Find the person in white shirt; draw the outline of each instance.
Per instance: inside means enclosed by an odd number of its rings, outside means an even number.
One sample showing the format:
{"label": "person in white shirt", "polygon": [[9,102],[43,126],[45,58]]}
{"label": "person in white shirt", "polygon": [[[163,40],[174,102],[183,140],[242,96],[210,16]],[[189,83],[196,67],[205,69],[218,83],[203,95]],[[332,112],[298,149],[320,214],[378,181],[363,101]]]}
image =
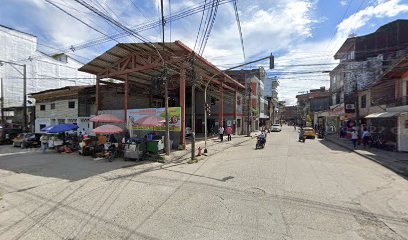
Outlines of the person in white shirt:
{"label": "person in white shirt", "polygon": [[358,133],[357,133],[356,129],[353,129],[351,135],[352,135],[351,140],[352,138],[353,147],[356,148],[357,148]]}
{"label": "person in white shirt", "polygon": [[220,125],[219,132],[221,142],[223,142],[224,128],[222,125]]}

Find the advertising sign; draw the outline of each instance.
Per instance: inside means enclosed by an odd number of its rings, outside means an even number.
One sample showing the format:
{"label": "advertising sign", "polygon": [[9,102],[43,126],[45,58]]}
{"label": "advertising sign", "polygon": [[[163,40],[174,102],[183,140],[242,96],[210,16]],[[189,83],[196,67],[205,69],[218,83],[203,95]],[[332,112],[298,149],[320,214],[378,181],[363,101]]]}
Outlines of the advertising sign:
{"label": "advertising sign", "polygon": [[[165,131],[165,108],[149,108],[145,109],[129,109],[127,112],[127,128],[130,130],[144,130]],[[170,131],[179,132],[181,131],[181,111],[180,107],[171,107],[168,109],[169,115],[169,127]]]}

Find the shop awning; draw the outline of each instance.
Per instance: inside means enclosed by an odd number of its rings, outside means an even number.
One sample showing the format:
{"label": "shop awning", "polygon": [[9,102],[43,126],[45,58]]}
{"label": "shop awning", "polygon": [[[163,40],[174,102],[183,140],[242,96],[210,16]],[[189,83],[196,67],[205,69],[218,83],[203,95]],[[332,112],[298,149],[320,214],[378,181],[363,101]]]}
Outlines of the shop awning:
{"label": "shop awning", "polygon": [[373,113],[366,116],[365,118],[387,118],[394,117],[399,115],[399,112],[381,112],[377,113]]}

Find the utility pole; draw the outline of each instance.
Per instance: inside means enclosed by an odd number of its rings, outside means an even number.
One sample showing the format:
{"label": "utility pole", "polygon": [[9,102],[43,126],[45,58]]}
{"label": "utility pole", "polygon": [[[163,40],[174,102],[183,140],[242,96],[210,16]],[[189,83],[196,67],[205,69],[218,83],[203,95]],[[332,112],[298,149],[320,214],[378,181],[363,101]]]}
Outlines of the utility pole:
{"label": "utility pole", "polygon": [[[247,134],[248,138],[250,135],[250,129],[251,123],[250,125],[251,119],[251,110],[250,112],[251,106],[251,97],[252,91],[251,86],[252,88],[251,83],[251,82],[249,79],[248,84],[247,90],[248,92],[248,97],[247,114]],[[246,75],[245,78],[243,79],[246,79]]]}
{"label": "utility pole", "polygon": [[355,101],[355,105],[356,121],[356,127],[358,128],[357,131],[360,132],[360,121],[359,104],[358,87],[358,83],[356,79],[355,88],[355,95],[356,93]]}
{"label": "utility pole", "polygon": [[[21,74],[23,75],[23,124],[22,128],[24,132],[27,130],[27,85],[26,68],[26,64],[19,64],[12,62],[1,60],[0,61],[0,66],[3,66],[4,63],[10,64],[13,68]],[[23,72],[19,71],[15,66],[19,66],[23,67]],[[2,105],[4,100],[5,99],[2,99]],[[2,113],[4,113],[2,107]],[[3,92],[3,87],[2,90]]]}
{"label": "utility pole", "polygon": [[170,137],[169,128],[168,103],[168,84],[166,67],[165,58],[165,30],[164,9],[164,5],[163,0],[161,0],[161,6],[162,26],[162,33],[163,53],[163,78],[165,86],[165,118],[166,123],[165,136],[165,151],[167,156],[170,155]]}
{"label": "utility pole", "polygon": [[1,86],[1,120],[2,124],[5,124],[4,109],[4,91],[3,78],[1,78],[1,84],[0,82]]}
{"label": "utility pole", "polygon": [[26,64],[24,64],[23,67],[23,112],[23,131],[26,132],[27,132],[27,87],[26,70]]}
{"label": "utility pole", "polygon": [[195,105],[195,86],[196,82],[195,63],[195,57],[193,53],[192,64],[192,91],[191,110],[192,127],[191,140],[191,160],[194,160],[195,158],[195,137],[196,129],[195,116],[196,112]]}
{"label": "utility pole", "polygon": [[[267,57],[262,58],[249,62],[232,67],[224,70],[220,72],[215,74],[206,82],[204,90],[204,100],[205,104],[209,104],[207,102],[207,90],[209,85],[214,78],[218,75],[227,71],[240,67],[244,66],[261,61],[268,59],[270,60],[270,69],[273,69],[274,67],[274,57],[271,52],[271,55]],[[205,146],[204,153],[207,153],[207,116],[205,113],[205,119],[204,117],[205,125]]]}

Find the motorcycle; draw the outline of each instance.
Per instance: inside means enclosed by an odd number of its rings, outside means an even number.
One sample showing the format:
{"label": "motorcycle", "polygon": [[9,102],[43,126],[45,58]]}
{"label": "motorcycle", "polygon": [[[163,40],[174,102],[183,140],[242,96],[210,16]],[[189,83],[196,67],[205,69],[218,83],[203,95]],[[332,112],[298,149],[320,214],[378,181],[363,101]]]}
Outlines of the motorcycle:
{"label": "motorcycle", "polygon": [[110,144],[112,145],[109,145],[105,153],[105,159],[109,161],[110,162],[112,162],[118,155],[118,150],[115,144]]}
{"label": "motorcycle", "polygon": [[266,139],[264,138],[262,138],[258,136],[257,139],[256,148],[254,149],[261,149],[265,147],[265,145]]}
{"label": "motorcycle", "polygon": [[299,142],[301,142],[305,143],[306,137],[304,135],[303,131],[299,131]]}
{"label": "motorcycle", "polygon": [[319,132],[318,130],[318,137],[319,139],[323,139],[325,135],[325,134],[324,130],[320,130]]}

